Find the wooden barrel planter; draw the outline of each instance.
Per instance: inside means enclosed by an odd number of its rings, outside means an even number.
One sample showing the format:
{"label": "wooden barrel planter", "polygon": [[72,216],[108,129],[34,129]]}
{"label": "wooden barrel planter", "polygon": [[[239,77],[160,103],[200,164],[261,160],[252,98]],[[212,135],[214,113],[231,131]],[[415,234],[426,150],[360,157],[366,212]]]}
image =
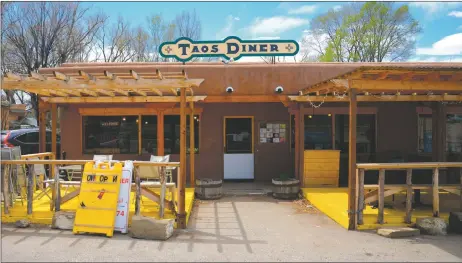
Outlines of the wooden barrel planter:
{"label": "wooden barrel planter", "polygon": [[273,189],[273,197],[280,199],[297,199],[300,189],[300,183],[298,179],[294,179],[290,178],[292,179],[272,179]]}
{"label": "wooden barrel planter", "polygon": [[216,180],[210,179],[204,178],[206,179],[196,179],[195,182],[195,194],[197,198],[204,200],[209,200],[218,199],[222,197],[222,180]]}

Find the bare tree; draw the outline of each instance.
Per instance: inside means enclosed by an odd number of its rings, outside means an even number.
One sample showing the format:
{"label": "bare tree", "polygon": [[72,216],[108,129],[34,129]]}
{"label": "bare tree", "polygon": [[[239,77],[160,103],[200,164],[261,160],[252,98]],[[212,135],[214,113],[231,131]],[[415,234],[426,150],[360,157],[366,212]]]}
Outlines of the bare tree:
{"label": "bare tree", "polygon": [[[71,61],[77,56],[80,51],[89,46],[93,36],[102,22],[102,18],[94,17],[87,20],[89,8],[81,8],[80,3],[68,2],[14,2],[5,7],[2,1],[2,72],[13,71],[20,73],[28,73],[35,72],[42,67],[52,67],[64,62]],[[38,105],[38,100],[36,94],[30,94],[30,99],[34,113],[37,117]]]}
{"label": "bare tree", "polygon": [[133,31],[132,31],[129,23],[120,16],[115,24],[110,24],[106,23],[101,29],[96,38],[97,60],[101,60],[105,62],[128,62],[132,60],[135,56],[135,52],[133,50]]}
{"label": "bare tree", "polygon": [[163,62],[172,61],[174,60],[161,57],[158,51],[160,46],[164,42],[171,41],[175,40],[176,34],[175,36],[176,25],[172,22],[168,23],[163,19],[162,14],[155,14],[147,17],[149,36],[150,34],[150,60],[156,62]]}
{"label": "bare tree", "polygon": [[199,40],[201,37],[201,24],[200,19],[196,13],[194,9],[193,12],[189,12],[185,11],[181,13],[182,14],[176,16],[174,23],[176,27],[176,33],[178,37],[187,37],[193,40]]}
{"label": "bare tree", "polygon": [[133,40],[133,48],[134,56],[133,61],[138,62],[142,62],[149,61],[149,35],[145,29],[143,27],[139,26],[140,27],[136,28],[134,33]]}

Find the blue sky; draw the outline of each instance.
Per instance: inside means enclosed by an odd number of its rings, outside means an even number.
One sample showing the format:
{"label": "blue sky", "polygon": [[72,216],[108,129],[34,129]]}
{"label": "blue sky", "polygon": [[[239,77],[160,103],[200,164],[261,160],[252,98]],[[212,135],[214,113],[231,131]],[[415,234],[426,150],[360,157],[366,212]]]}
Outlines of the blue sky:
{"label": "blue sky", "polygon": [[[105,12],[114,20],[120,15],[129,20],[133,26],[146,24],[146,17],[152,14],[161,13],[166,20],[171,20],[184,10],[189,11],[195,10],[201,19],[203,40],[212,40],[221,39],[227,36],[235,35],[244,39],[271,38],[291,39],[299,41],[307,36],[310,20],[316,16],[325,12],[330,8],[335,8],[347,3],[343,2],[84,2],[85,7],[90,5]],[[411,15],[420,22],[424,32],[417,37],[417,46],[416,55],[409,60],[414,61],[462,61],[462,2],[399,2],[394,5],[409,4]]]}

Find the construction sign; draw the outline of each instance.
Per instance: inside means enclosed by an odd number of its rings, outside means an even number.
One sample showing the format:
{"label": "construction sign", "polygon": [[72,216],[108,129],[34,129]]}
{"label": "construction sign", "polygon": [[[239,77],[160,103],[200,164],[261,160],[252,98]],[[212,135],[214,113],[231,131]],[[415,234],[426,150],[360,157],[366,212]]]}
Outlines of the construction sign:
{"label": "construction sign", "polygon": [[83,232],[90,233],[96,233],[105,234],[109,237],[113,236],[119,196],[120,186],[122,175],[123,164],[120,162],[115,163],[105,162],[96,163],[96,166],[92,161],[85,164],[80,190],[79,201],[74,222],[73,233],[75,234]]}

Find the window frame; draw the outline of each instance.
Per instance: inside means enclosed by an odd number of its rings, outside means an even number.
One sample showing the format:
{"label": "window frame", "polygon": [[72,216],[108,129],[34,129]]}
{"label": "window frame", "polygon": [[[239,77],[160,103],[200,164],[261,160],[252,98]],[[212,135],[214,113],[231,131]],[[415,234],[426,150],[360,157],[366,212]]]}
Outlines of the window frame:
{"label": "window frame", "polygon": [[[416,119],[417,124],[416,137],[417,142],[416,149],[417,155],[424,156],[431,156],[433,153],[433,138],[432,141],[432,151],[430,152],[420,152],[420,139],[419,135],[420,129],[419,123],[421,114],[422,115],[430,115],[432,119],[433,109],[429,107],[416,107],[417,121]],[[447,119],[447,115],[453,114],[456,115],[462,115],[462,107],[458,106],[460,107],[455,106],[455,107],[448,106],[445,113]],[[445,143],[445,154],[451,154],[452,152],[447,151],[447,127],[446,130],[446,134],[444,139]],[[456,152],[456,154],[462,154],[462,152]],[[432,134],[433,132],[433,125],[432,127]],[[447,125],[447,122],[444,123]]]}
{"label": "window frame", "polygon": [[[164,117],[170,115],[180,115],[180,108],[134,108],[79,108],[78,110],[80,117],[80,151],[82,155],[87,155],[90,153],[85,153],[84,139],[84,135],[85,131],[83,119],[84,117],[95,116],[138,116],[141,121],[142,116],[157,116],[157,120],[159,120],[159,116],[162,111]],[[195,107],[194,111],[194,115],[198,117],[198,124],[197,128],[198,144],[195,144],[195,147],[199,150],[194,154],[199,154],[201,145],[201,132],[202,134],[201,124],[203,108],[199,107]],[[140,156],[148,153],[142,153],[142,126],[140,131],[138,130],[138,141],[139,146],[138,153],[128,153],[123,155],[136,155]],[[190,112],[188,112],[188,107],[186,110],[186,118],[189,119]],[[186,154],[189,154],[189,146],[186,152]],[[165,128],[165,120],[164,122],[164,130]],[[138,125],[138,129],[140,128],[140,125]],[[186,139],[189,140],[189,137]]]}

